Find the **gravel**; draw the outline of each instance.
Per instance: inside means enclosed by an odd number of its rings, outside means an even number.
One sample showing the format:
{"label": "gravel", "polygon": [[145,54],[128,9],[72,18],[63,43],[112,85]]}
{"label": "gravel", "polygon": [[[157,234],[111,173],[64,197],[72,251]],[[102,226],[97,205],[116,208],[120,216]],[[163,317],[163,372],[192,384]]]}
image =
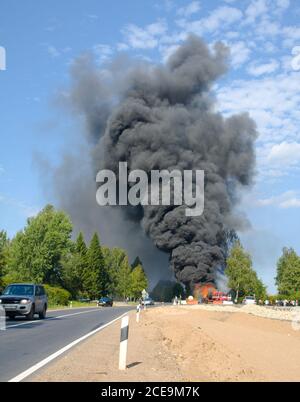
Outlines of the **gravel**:
{"label": "gravel", "polygon": [[300,322],[300,307],[285,307],[287,308],[279,307],[270,307],[254,305],[236,306],[210,305],[193,305],[189,306],[187,305],[185,306],[181,306],[182,308],[193,309],[199,309],[209,311],[223,312],[238,313],[243,313],[250,314],[261,317],[278,320],[291,321],[296,321]]}

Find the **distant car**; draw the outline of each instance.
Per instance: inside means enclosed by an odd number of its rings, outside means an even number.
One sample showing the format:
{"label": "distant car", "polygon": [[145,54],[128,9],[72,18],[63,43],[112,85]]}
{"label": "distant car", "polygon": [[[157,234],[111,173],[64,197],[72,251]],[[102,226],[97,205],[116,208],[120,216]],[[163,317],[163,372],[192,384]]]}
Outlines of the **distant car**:
{"label": "distant car", "polygon": [[40,319],[44,319],[46,317],[46,313],[48,305],[48,301],[46,293],[44,287],[40,285],[33,284],[29,284],[15,283],[17,284],[12,284],[6,287],[0,297],[0,303],[9,318],[13,319],[17,316],[25,316],[28,320],[32,320],[35,314],[38,314]]}
{"label": "distant car", "polygon": [[89,303],[92,301],[88,298],[79,298],[78,301],[84,303]]}
{"label": "distant car", "polygon": [[233,305],[234,304],[232,300],[225,300],[221,303],[224,305]]}
{"label": "distant car", "polygon": [[108,297],[103,297],[98,300],[97,305],[103,307],[108,307],[108,306],[112,307],[113,305],[113,299],[112,299]]}
{"label": "distant car", "polygon": [[255,297],[251,296],[246,296],[243,301],[243,304],[248,305],[255,305],[256,303]]}
{"label": "distant car", "polygon": [[150,297],[146,298],[146,299],[142,301],[142,304],[145,306],[150,305],[154,305],[154,303],[153,299],[152,299]]}

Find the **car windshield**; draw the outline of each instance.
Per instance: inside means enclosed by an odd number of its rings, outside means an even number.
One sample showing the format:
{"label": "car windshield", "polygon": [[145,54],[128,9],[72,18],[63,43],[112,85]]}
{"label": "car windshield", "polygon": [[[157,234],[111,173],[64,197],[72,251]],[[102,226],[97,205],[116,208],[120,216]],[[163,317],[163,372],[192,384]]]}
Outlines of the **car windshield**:
{"label": "car windshield", "polygon": [[4,290],[3,294],[6,295],[13,295],[32,296],[34,293],[34,287],[31,285],[10,285]]}

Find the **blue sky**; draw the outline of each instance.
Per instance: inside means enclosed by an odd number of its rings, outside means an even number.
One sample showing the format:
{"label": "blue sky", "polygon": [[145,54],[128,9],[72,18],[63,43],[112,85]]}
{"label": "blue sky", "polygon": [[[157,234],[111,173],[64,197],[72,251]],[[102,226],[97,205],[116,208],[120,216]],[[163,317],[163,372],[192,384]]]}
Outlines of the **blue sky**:
{"label": "blue sky", "polygon": [[300,63],[297,59],[300,49],[300,5],[298,0],[215,0],[185,1],[115,0],[37,1],[0,0],[0,45],[6,49],[7,67],[5,71],[0,71],[0,228],[6,229],[11,236],[25,224],[27,217],[35,213],[51,199],[46,196],[35,159],[38,154],[56,164],[64,145],[71,140],[72,122],[54,107],[55,94],[68,83],[70,65],[75,57],[86,51],[92,51],[100,64],[120,52],[127,52],[135,57],[141,57],[163,63],[190,32],[200,35],[210,44],[222,39],[231,49],[231,67],[229,73],[214,88],[218,102],[217,107],[225,116],[246,110],[256,120],[260,134],[257,144],[257,173],[256,184],[250,193],[244,194],[241,208],[251,221],[251,229],[240,235],[246,247],[252,253],[256,269],[272,291],[274,290],[275,264],[283,246],[292,246],[300,253],[299,231],[300,213],[300,190],[299,186],[300,166]]}

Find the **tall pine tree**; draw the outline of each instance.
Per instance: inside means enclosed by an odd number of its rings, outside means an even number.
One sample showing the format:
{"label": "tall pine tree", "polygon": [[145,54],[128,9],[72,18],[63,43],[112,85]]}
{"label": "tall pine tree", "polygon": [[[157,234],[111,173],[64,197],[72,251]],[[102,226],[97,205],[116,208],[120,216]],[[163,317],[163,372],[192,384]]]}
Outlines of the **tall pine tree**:
{"label": "tall pine tree", "polygon": [[109,279],[105,265],[104,260],[101,249],[100,244],[99,238],[97,233],[95,233],[92,238],[91,242],[86,255],[86,266],[83,280],[84,290],[90,298],[95,299],[106,295],[109,287]]}
{"label": "tall pine tree", "polygon": [[117,295],[123,298],[124,300],[132,294],[131,283],[132,285],[131,276],[131,267],[128,261],[128,257],[126,256],[120,265],[117,275],[117,284],[116,291]]}
{"label": "tall pine tree", "polygon": [[85,242],[83,233],[81,232],[80,231],[76,240],[75,247],[75,253],[77,256],[78,263],[76,271],[77,276],[80,283],[79,289],[78,289],[82,294],[84,291],[84,274],[87,267],[87,252],[88,250]]}
{"label": "tall pine tree", "polygon": [[80,232],[70,252],[63,260],[63,267],[62,274],[63,284],[66,289],[71,292],[73,298],[77,298],[76,297],[84,295],[84,275],[87,265],[87,249],[82,232]]}

